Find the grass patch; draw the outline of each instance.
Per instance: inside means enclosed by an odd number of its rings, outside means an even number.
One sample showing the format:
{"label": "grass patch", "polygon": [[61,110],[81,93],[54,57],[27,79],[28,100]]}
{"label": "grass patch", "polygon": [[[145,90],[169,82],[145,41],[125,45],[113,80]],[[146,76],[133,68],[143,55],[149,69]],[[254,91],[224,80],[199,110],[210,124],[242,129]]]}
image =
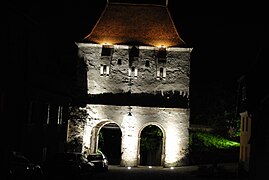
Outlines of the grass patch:
{"label": "grass patch", "polygon": [[190,144],[189,148],[190,152],[190,163],[193,164],[213,163],[217,161],[218,162],[234,162],[238,161],[239,157],[239,155],[240,143],[233,140],[231,140],[225,137],[223,137],[212,132],[208,132],[199,130],[198,131],[192,130],[194,131],[190,131]]}

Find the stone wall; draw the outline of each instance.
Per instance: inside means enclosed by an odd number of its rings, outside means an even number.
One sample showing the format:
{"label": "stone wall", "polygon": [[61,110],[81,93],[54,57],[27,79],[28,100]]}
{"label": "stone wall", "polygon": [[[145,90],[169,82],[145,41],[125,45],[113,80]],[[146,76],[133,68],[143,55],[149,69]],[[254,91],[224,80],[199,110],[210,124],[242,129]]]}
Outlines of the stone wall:
{"label": "stone wall", "polygon": [[[127,46],[118,45],[113,46],[112,55],[107,57],[101,57],[102,46],[100,45],[78,44],[80,57],[86,62],[88,69],[87,73],[88,87],[88,94],[111,93],[119,93],[128,92],[130,89],[130,82],[131,84],[131,93],[153,93],[161,91],[163,92],[168,91],[179,91],[187,95],[189,94],[189,76],[190,54],[191,48],[167,48],[166,64],[161,63],[158,59],[158,48],[145,46],[139,47],[139,57],[134,60],[135,61],[130,62],[129,53],[130,48]],[[102,64],[109,68],[109,75],[100,76],[100,70]],[[166,77],[158,79],[157,76],[157,72],[162,66],[166,71]],[[134,77],[134,72],[131,73],[131,77],[129,77],[129,69],[133,65],[137,70],[137,77]],[[147,68],[146,61],[150,64]]]}
{"label": "stone wall", "polygon": [[189,109],[171,108],[145,107],[132,106],[131,109],[132,116],[128,117],[129,108],[128,106],[96,105],[87,105],[87,111],[89,115],[89,120],[84,129],[84,148],[91,149],[92,153],[95,149],[90,147],[95,147],[97,136],[94,132],[98,132],[106,122],[115,123],[119,126],[122,133],[122,150],[123,154],[122,159],[122,166],[137,166],[139,151],[138,146],[141,132],[147,125],[157,125],[163,132],[164,142],[163,155],[164,159],[162,164],[165,166],[179,166],[183,164],[188,152],[187,150],[189,141],[189,134],[188,130],[189,126]]}
{"label": "stone wall", "polygon": [[[78,50],[79,60],[85,63],[87,80],[87,89],[89,97],[95,95],[109,94],[107,97],[128,92],[132,94],[152,94],[178,91],[183,96],[188,97],[189,92],[190,56],[191,48],[170,47],[165,49],[165,56],[160,56],[160,47],[156,47],[142,46],[136,47],[120,45],[108,46],[107,50],[102,45],[86,43],[78,43]],[[162,130],[163,136],[163,143],[161,163],[164,167],[179,166],[187,163],[189,136],[189,108],[159,106],[147,106],[147,104],[138,105],[130,104],[131,103],[118,105],[109,102],[111,98],[107,98],[107,103],[99,103],[99,105],[97,100],[93,105],[89,98],[86,108],[89,115],[87,122],[81,134],[83,141],[83,151],[94,152],[97,150],[98,134],[100,130],[105,124],[114,123],[118,125],[122,133],[121,142],[121,166],[137,166],[139,163],[140,152],[139,147],[141,131],[149,125],[156,125]],[[133,56],[130,50],[134,48],[138,53]],[[130,111],[131,115],[127,116]],[[102,53],[106,50],[106,54]]]}

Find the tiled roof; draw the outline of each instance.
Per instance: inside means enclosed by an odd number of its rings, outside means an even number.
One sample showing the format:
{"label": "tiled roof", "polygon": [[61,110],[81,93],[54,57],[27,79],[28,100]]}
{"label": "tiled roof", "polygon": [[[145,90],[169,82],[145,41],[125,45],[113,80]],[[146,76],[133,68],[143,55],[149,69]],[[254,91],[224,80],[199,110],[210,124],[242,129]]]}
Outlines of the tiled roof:
{"label": "tiled roof", "polygon": [[185,46],[185,42],[181,39],[175,27],[167,7],[162,5],[142,4],[116,3],[107,3],[107,5],[98,21],[94,27],[91,33],[84,38],[82,42],[88,42],[102,44],[106,43],[110,44],[135,45],[141,45],[158,46],[162,45],[167,46],[178,46],[182,47]]}

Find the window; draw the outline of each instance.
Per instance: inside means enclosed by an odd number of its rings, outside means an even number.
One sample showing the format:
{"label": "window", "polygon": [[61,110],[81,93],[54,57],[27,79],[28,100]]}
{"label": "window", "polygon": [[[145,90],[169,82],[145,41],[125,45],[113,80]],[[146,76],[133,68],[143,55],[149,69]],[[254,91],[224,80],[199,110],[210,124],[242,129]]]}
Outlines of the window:
{"label": "window", "polygon": [[151,66],[150,65],[150,64],[149,60],[146,60],[145,65],[147,67]]}
{"label": "window", "polygon": [[102,48],[101,56],[111,56],[112,52],[112,46],[107,45],[103,45]]}
{"label": "window", "polygon": [[109,66],[105,65],[102,65],[101,63],[100,70],[100,75],[103,76],[104,75],[105,77],[105,75],[109,76]]}
{"label": "window", "polygon": [[164,79],[166,78],[166,69],[162,67],[160,67],[157,71],[157,79],[161,79],[159,78]]}
{"label": "window", "polygon": [[137,77],[138,71],[138,69],[136,67],[134,70],[134,77]]}
{"label": "window", "polygon": [[163,74],[163,68],[161,66],[160,71],[160,76],[164,75]]}
{"label": "window", "polygon": [[62,112],[63,108],[64,107],[60,106],[58,108],[58,113],[57,124],[62,124]]}
{"label": "window", "polygon": [[122,64],[122,60],[120,59],[118,59],[117,62],[118,65],[121,65]]}
{"label": "window", "polygon": [[129,68],[128,72],[128,76],[131,77],[132,73],[136,79],[137,76],[138,74],[138,69],[134,66],[133,66]]}

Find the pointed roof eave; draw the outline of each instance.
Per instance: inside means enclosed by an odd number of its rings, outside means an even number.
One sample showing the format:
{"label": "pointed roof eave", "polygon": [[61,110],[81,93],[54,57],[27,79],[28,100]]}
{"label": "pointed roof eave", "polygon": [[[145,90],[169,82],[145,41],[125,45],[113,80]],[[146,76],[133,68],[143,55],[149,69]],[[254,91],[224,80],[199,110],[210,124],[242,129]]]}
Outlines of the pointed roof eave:
{"label": "pointed roof eave", "polygon": [[107,0],[106,6],[105,7],[102,13],[101,14],[101,15],[94,26],[89,34],[82,39],[82,41],[84,41],[88,39],[94,31],[102,17],[106,10],[108,6],[109,2],[109,0]]}
{"label": "pointed roof eave", "polygon": [[173,26],[178,37],[183,44],[183,46],[187,46],[187,44],[181,37],[178,32],[176,27],[172,18],[169,10],[167,4],[168,6],[168,0],[167,0],[166,5],[167,12],[173,25]]}

